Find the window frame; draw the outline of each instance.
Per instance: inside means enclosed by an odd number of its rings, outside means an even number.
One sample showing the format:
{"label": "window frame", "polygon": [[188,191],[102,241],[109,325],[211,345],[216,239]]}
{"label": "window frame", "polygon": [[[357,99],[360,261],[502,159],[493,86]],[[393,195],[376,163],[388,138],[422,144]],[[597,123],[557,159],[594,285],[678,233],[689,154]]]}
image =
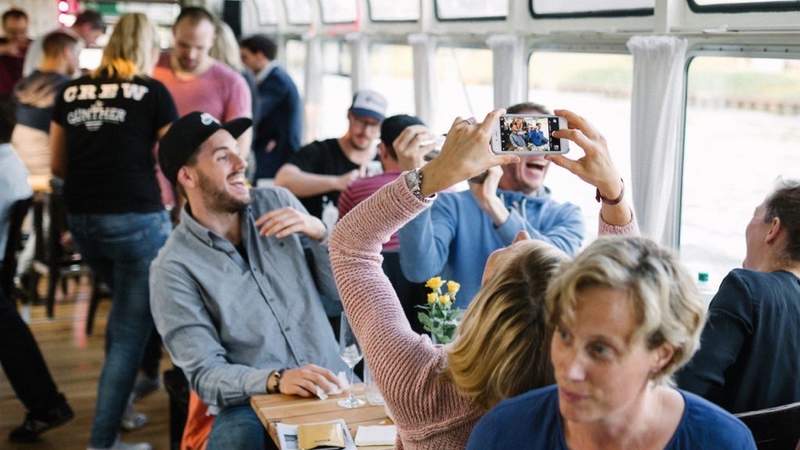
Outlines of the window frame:
{"label": "window frame", "polygon": [[357,0],[349,0],[354,4],[355,8],[355,12],[356,16],[352,21],[327,21],[325,18],[325,10],[323,4],[326,0],[318,0],[320,23],[324,25],[351,25],[357,23],[359,18],[359,11],[358,4]]}
{"label": "window frame", "polygon": [[761,3],[749,2],[745,2],[734,4],[700,5],[694,0],[687,0],[689,8],[692,12],[697,14],[716,13],[734,13],[757,12],[775,12],[800,11],[800,2],[796,1],[788,2],[765,2]]}
{"label": "window frame", "polygon": [[[277,0],[263,0],[261,1],[255,1],[251,2],[251,3],[255,9],[257,17],[257,22],[259,26],[277,26],[279,23],[279,19],[276,10],[275,21],[273,22],[263,22],[261,19],[261,4],[272,1],[273,6],[277,8],[275,4]],[[285,2],[283,2],[285,6]]]}
{"label": "window frame", "polygon": [[683,215],[684,179],[686,156],[686,130],[688,111],[689,71],[692,61],[698,57],[737,57],[771,59],[800,60],[800,46],[784,45],[756,45],[752,44],[746,45],[722,44],[698,44],[689,48],[686,54],[684,69],[683,110],[681,116],[678,156],[678,162],[676,170],[676,175],[678,182],[676,188],[675,202],[677,202],[675,209],[676,213],[674,218],[676,226],[672,247],[680,253],[681,246]]}
{"label": "window frame", "polygon": [[367,6],[368,16],[371,23],[383,23],[400,24],[404,23],[408,24],[410,23],[414,24],[418,23],[421,19],[422,14],[421,5],[420,6],[420,16],[416,19],[375,19],[373,15],[372,0],[366,0]]}
{"label": "window frame", "polygon": [[597,11],[574,12],[558,13],[536,13],[534,6],[534,0],[528,0],[528,8],[531,15],[534,19],[556,19],[579,18],[597,18],[620,17],[630,17],[653,16],[656,8],[642,8],[624,9]]}
{"label": "window frame", "polygon": [[441,17],[439,10],[439,0],[434,0],[434,15],[437,21],[445,23],[448,22],[455,22],[478,21],[482,22],[495,21],[506,21],[508,17],[508,14],[500,16],[487,16],[471,17],[467,17],[445,18]]}
{"label": "window frame", "polygon": [[[308,22],[295,22],[290,19],[289,9],[288,2],[291,0],[282,0],[283,8],[284,8],[285,20],[286,24],[293,26],[310,26],[313,22],[313,12]],[[307,0],[310,6],[312,0]]]}

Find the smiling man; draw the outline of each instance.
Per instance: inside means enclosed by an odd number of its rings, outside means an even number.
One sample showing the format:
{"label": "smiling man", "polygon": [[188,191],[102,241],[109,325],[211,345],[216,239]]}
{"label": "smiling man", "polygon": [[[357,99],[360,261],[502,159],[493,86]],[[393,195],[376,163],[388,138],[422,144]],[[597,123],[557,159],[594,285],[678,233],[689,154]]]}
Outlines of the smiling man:
{"label": "smiling man", "polygon": [[[541,156],[526,156],[517,163],[491,169],[480,182],[471,182],[469,191],[440,194],[433,206],[419,215],[400,230],[400,262],[404,274],[411,282],[421,282],[437,274],[460,282],[462,286],[455,305],[464,308],[479,289],[484,265],[493,251],[511,244],[519,231],[526,230],[532,238],[548,242],[572,256],[580,247],[583,236],[583,224],[579,207],[569,203],[558,203],[550,198],[550,190],[543,185],[550,162]],[[544,107],[530,102],[508,107],[507,114],[551,114]]]}
{"label": "smiling man", "polygon": [[[235,139],[251,126],[251,120],[243,117],[221,125],[211,115],[194,111],[175,122],[160,143],[160,162],[165,175],[187,199],[179,223],[151,267],[151,306],[156,326],[175,364],[184,371],[190,385],[212,412],[217,413],[207,449],[271,449],[264,429],[248,402],[252,395],[278,392],[308,397],[314,395],[318,388],[328,392],[340,386],[332,371],[346,370],[319,298],[338,299],[325,245],[326,231],[320,220],[309,215],[295,197],[283,188],[249,189],[244,176],[245,165]],[[307,261],[305,251],[309,252],[314,263]]]}

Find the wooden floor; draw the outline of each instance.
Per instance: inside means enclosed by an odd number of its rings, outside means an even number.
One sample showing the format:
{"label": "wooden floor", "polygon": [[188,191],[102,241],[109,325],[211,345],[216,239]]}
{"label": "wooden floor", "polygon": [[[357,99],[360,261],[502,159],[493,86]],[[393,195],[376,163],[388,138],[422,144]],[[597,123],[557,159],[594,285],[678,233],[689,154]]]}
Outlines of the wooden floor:
{"label": "wooden floor", "polygon": [[[57,302],[54,320],[46,319],[44,305],[30,308],[30,325],[58,387],[66,396],[76,415],[71,422],[43,434],[41,442],[33,444],[12,444],[6,439],[9,431],[23,422],[25,410],[13,393],[4,374],[0,370],[0,449],[22,449],[29,450],[52,449],[67,450],[87,448],[97,393],[97,383],[104,358],[103,346],[106,318],[110,305],[108,299],[102,302],[96,317],[94,334],[88,338],[84,333],[86,313],[88,306],[88,287],[84,284],[79,287],[72,285],[67,297]],[[163,388],[137,404],[137,410],[148,415],[150,422],[141,429],[131,433],[123,432],[120,437],[127,442],[150,442],[156,449],[167,450],[169,446],[168,417],[168,402],[166,393]],[[166,354],[162,363],[162,370],[170,366]],[[5,341],[2,345],[14,345]]]}

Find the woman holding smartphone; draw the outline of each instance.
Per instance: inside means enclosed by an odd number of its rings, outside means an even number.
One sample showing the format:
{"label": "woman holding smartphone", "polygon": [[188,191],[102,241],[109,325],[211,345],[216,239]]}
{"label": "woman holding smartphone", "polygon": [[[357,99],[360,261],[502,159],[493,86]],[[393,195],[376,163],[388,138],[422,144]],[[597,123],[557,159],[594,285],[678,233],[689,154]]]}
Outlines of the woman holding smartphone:
{"label": "woman holding smartphone", "polygon": [[164,85],[150,77],[159,52],[156,29],[144,14],[124,14],[117,23],[103,54],[100,67],[91,74],[69,82],[56,100],[51,128],[52,172],[64,180],[64,193],[68,214],[68,225],[80,252],[95,273],[111,286],[113,301],[108,320],[106,339],[106,357],[99,382],[96,408],[89,446],[94,449],[150,449],[150,444],[127,445],[118,441],[120,422],[132,389],[145,344],[154,328],[149,305],[148,271],[150,263],[166,240],[172,226],[162,204],[154,167],[153,147],[177,115],[174,103]]}
{"label": "woman holding smartphone", "polygon": [[[378,385],[398,426],[398,448],[411,449],[463,448],[474,425],[482,414],[501,400],[553,382],[545,338],[547,334],[543,296],[549,280],[567,256],[553,247],[542,242],[520,239],[510,247],[495,252],[487,263],[481,289],[467,310],[454,343],[445,347],[433,345],[427,336],[414,333],[410,328],[394,291],[381,269],[380,253],[382,241],[431,204],[436,193],[497,165],[517,162],[517,156],[491,154],[489,150],[490,134],[502,111],[498,110],[489,114],[481,125],[459,118],[452,126],[439,157],[420,169],[406,173],[360,204],[338,223],[330,243],[331,262],[344,307]],[[573,118],[583,138],[579,143],[587,154],[580,160],[554,160],[557,164],[570,165],[572,171],[596,186],[617,185],[620,178],[610,159],[603,138],[581,118],[569,112],[560,113]],[[621,221],[600,222],[603,233],[636,233],[629,206],[621,202],[614,205],[603,204],[602,218]],[[566,132],[560,137],[569,139],[573,136]]]}

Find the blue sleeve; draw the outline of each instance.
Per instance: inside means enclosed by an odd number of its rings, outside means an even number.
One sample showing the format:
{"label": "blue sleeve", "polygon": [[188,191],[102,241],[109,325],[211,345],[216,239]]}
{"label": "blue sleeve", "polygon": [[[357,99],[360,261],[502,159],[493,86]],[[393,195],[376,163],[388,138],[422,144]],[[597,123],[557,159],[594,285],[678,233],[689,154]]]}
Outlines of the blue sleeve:
{"label": "blue sleeve", "polygon": [[496,422],[495,415],[490,412],[482,417],[473,429],[468,441],[466,449],[469,450],[485,450],[495,448],[497,441],[497,432],[498,428]]}
{"label": "blue sleeve", "polygon": [[423,211],[418,216],[403,227],[398,233],[400,245],[400,261],[402,272],[409,281],[416,282],[424,282],[429,278],[441,273],[449,257],[449,250],[451,242],[455,235],[457,221],[452,211],[442,196],[448,194],[441,194],[433,206]]}
{"label": "blue sleeve", "polygon": [[511,209],[509,217],[505,223],[496,229],[506,245],[510,245],[518,232],[524,229],[530,234],[531,238],[543,241],[551,244],[570,255],[574,255],[580,247],[583,239],[584,227],[580,209],[573,205],[564,205],[558,213],[558,217],[551,221],[551,225],[540,229],[535,228],[520,215],[515,209]]}
{"label": "blue sleeve", "polygon": [[725,372],[737,359],[743,344],[753,330],[752,315],[752,297],[745,283],[734,271],[725,278],[709,307],[708,318],[701,336],[701,346],[687,365],[675,376],[679,387],[702,397],[718,405],[724,402]]}
{"label": "blue sleeve", "polygon": [[270,82],[263,83],[257,87],[258,107],[259,119],[272,114],[287,94],[288,87],[284,80],[278,77],[274,77],[268,81]]}

